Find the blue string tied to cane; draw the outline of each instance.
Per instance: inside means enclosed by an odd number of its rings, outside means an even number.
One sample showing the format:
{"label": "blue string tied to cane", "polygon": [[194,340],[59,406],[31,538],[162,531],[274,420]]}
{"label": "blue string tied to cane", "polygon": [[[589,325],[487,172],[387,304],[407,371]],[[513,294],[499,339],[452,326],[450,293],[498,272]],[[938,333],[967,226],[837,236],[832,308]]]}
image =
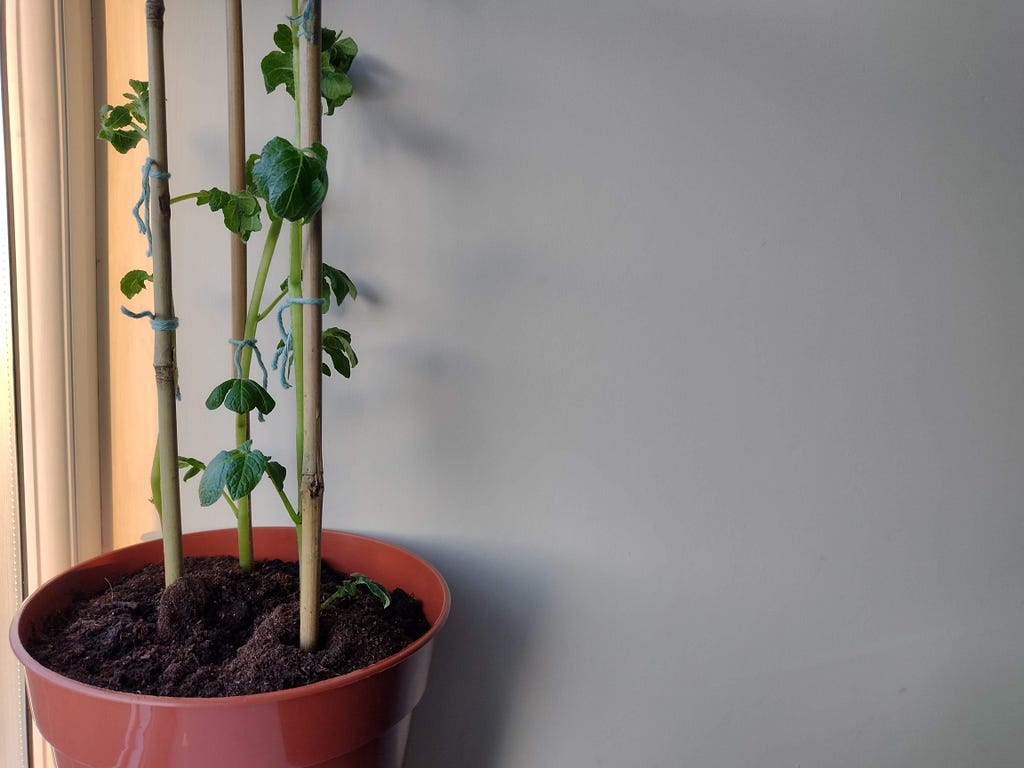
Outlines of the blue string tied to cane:
{"label": "blue string tied to cane", "polygon": [[[162,172],[154,169],[155,162],[152,157],[147,157],[142,167],[142,180],[140,197],[132,209],[132,214],[138,224],[139,232],[147,236],[147,257],[152,257],[152,236],[150,224],[150,206],[151,196],[149,178],[170,179],[170,173]],[[150,311],[134,312],[121,305],[120,309],[123,314],[134,319],[149,318],[151,328],[155,331],[175,331],[179,326],[178,317],[158,318]],[[180,389],[175,382],[175,399],[181,401]],[[138,213],[142,210],[142,216]]]}
{"label": "blue string tied to cane", "polygon": [[[243,379],[243,370],[241,358],[243,348],[248,347],[254,351],[257,363],[262,371],[262,384],[264,391],[268,388],[269,376],[256,340],[257,339],[229,339],[228,342],[236,347],[234,358],[237,379]],[[264,414],[258,411],[257,415],[260,422],[265,422]]]}
{"label": "blue string tied to cane", "polygon": [[[140,197],[133,208],[132,213],[139,227],[139,232],[147,236],[147,257],[152,257],[152,235],[150,225],[150,196],[151,198],[149,178],[170,179],[170,173],[154,170],[154,160],[148,156],[142,167],[142,180]],[[141,218],[139,213],[140,208],[143,212]]]}
{"label": "blue string tied to cane", "polygon": [[[178,329],[179,325],[179,321],[177,317],[162,318],[157,318],[152,311],[146,310],[139,312],[134,312],[121,305],[120,309],[122,313],[131,318],[136,319],[149,318],[151,328],[155,331],[174,331]],[[175,400],[181,401],[180,389],[176,383],[175,388]]]}
{"label": "blue string tied to cane", "polygon": [[280,369],[281,386],[285,389],[292,388],[287,379],[288,357],[293,347],[293,339],[291,331],[285,328],[283,317],[283,313],[292,304],[322,305],[326,302],[324,298],[310,298],[288,297],[282,304],[277,313],[278,327],[283,343],[276,351],[272,360],[271,369],[276,370]]}
{"label": "blue string tied to cane", "polygon": [[298,34],[310,42],[314,42],[313,26],[314,0],[306,0],[298,16],[288,16],[289,21],[298,24]]}
{"label": "blue string tied to cane", "polygon": [[178,329],[179,325],[179,321],[177,317],[163,318],[157,318],[151,311],[147,310],[136,313],[121,305],[121,312],[127,316],[135,319],[150,318],[150,325],[156,331],[173,331]]}

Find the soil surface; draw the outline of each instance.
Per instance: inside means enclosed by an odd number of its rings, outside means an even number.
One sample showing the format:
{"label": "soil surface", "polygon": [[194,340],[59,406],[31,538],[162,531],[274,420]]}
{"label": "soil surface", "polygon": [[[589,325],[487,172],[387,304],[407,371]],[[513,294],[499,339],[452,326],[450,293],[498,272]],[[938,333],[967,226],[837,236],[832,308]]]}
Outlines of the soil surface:
{"label": "soil surface", "polygon": [[[259,693],[295,687],[354,671],[394,654],[424,634],[429,628],[419,601],[397,588],[388,609],[363,586],[354,596],[337,599],[321,611],[319,651],[305,652],[298,647],[298,565],[279,561],[256,562],[252,574],[243,574],[232,557],[186,558],[183,578],[165,590],[162,566],[155,564],[112,583],[104,593],[79,600],[55,616],[25,645],[34,658],[60,674],[91,685],[121,691],[165,696],[214,697]],[[322,596],[330,596],[346,576],[323,566]]]}

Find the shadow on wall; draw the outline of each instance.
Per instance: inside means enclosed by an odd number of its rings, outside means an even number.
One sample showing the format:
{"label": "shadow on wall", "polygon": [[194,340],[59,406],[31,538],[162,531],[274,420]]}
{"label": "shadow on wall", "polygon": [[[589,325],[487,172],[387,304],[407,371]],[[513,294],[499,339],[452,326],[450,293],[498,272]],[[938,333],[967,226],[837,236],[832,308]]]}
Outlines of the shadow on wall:
{"label": "shadow on wall", "polygon": [[452,613],[436,642],[428,689],[414,715],[405,768],[489,768],[501,753],[508,718],[520,673],[527,661],[537,621],[544,611],[544,593],[539,574],[546,572],[531,557],[511,550],[499,551],[448,546],[420,540],[386,537],[426,558],[442,572],[452,592]]}
{"label": "shadow on wall", "polygon": [[442,128],[432,125],[425,119],[410,111],[409,100],[402,100],[399,96],[404,87],[400,73],[383,60],[370,54],[360,54],[353,64],[350,75],[357,91],[361,109],[357,114],[361,115],[366,133],[382,148],[398,148],[416,159],[447,165],[464,161],[464,148],[454,141]]}

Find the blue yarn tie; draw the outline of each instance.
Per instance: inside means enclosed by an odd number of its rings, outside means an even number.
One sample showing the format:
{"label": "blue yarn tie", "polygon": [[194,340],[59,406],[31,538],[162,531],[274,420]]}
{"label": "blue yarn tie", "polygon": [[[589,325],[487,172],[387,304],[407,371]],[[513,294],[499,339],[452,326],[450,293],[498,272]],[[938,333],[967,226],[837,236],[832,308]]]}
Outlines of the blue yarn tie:
{"label": "blue yarn tie", "polygon": [[[177,317],[163,318],[157,318],[151,311],[147,310],[138,313],[130,311],[125,307],[121,305],[120,309],[123,314],[134,319],[150,318],[150,325],[154,331],[175,331],[179,326],[179,321]],[[181,400],[180,388],[175,384],[175,399],[179,401]]]}
{"label": "blue yarn tie", "polygon": [[314,0],[306,0],[298,16],[288,16],[288,20],[298,25],[298,34],[303,37],[311,43],[315,42],[313,32],[313,22]]}
{"label": "blue yarn tie", "polygon": [[177,317],[163,318],[157,318],[151,311],[147,310],[138,313],[130,311],[126,307],[121,306],[121,312],[129,317],[134,319],[149,318],[151,327],[156,331],[175,331],[179,326],[179,321]]}
{"label": "blue yarn tie", "polygon": [[[132,213],[139,227],[139,232],[147,236],[147,258],[152,256],[152,237],[150,225],[150,200],[151,196],[149,178],[169,179],[171,174],[153,170],[154,160],[148,156],[142,167],[142,180],[140,197],[133,208]],[[139,214],[140,208],[143,212],[141,218]]]}
{"label": "blue yarn tie", "polygon": [[[266,391],[269,381],[269,376],[256,340],[254,339],[228,339],[229,343],[236,346],[234,358],[237,378],[243,379],[243,372],[241,358],[243,348],[248,347],[254,351],[257,362],[262,372],[262,386]],[[258,411],[258,421],[264,422],[264,414]]]}
{"label": "blue yarn tie", "polygon": [[276,370],[280,369],[280,376],[281,384],[284,389],[292,388],[287,379],[288,357],[292,350],[293,344],[292,332],[284,327],[283,313],[292,304],[313,304],[324,305],[325,299],[321,298],[293,298],[289,297],[282,304],[277,313],[277,321],[283,344],[277,349],[273,358],[271,368]]}

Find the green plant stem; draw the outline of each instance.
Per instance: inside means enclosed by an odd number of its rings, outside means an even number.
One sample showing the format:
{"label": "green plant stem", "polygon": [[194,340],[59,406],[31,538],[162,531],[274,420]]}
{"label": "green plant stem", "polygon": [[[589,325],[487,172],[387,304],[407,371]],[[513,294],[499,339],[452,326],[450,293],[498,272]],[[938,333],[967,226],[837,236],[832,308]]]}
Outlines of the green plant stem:
{"label": "green plant stem", "polygon": [[[269,271],[280,233],[281,223],[278,219],[270,224],[253,287],[246,316],[243,338],[254,338],[259,319],[259,310]],[[240,500],[240,504],[236,509],[236,515],[239,532],[239,566],[245,571],[251,571],[253,558],[252,547],[252,529],[251,509],[248,496]],[[235,431],[236,445],[240,445],[249,439],[249,425],[247,415],[239,413],[236,417]],[[245,345],[240,352],[241,374],[242,379],[249,379],[252,359],[252,348]]]}
{"label": "green plant stem", "polygon": [[201,192],[195,192],[172,197],[169,201],[172,205],[176,203],[191,199],[195,199],[200,196]]}
{"label": "green plant stem", "polygon": [[[241,514],[240,504],[236,504],[231,498],[226,491],[222,491],[222,497],[231,509],[235,516],[236,520],[240,520]],[[238,501],[241,502],[248,499],[248,497],[244,497]],[[250,553],[250,560],[251,558],[251,551]]]}
{"label": "green plant stem", "polygon": [[287,295],[287,290],[282,290],[266,308],[258,314],[258,322],[264,320]]}
{"label": "green plant stem", "polygon": [[[254,338],[258,323],[264,319],[269,312],[260,313],[260,309],[270,268],[279,239],[280,232],[282,227],[282,219],[272,220],[269,227],[255,278],[247,312],[245,327],[245,338]],[[252,347],[247,346],[242,348],[241,359],[243,377],[247,379],[251,367]],[[274,303],[280,302],[280,296]]]}
{"label": "green plant stem", "polygon": [[158,519],[162,522],[161,474],[160,469],[160,460],[159,441],[157,441],[155,448],[151,469],[150,486],[151,484],[152,502],[158,515]]}
{"label": "green plant stem", "polygon": [[301,520],[300,516],[296,511],[285,491],[281,488],[277,488],[275,484],[275,487],[285,509],[293,523],[297,528],[301,529]]}
{"label": "green plant stem", "polygon": [[[225,493],[224,495],[235,516],[238,533],[238,558],[240,570],[247,573],[252,571],[253,564],[252,517],[250,497],[247,495],[239,499],[236,506]],[[249,427],[248,414],[237,414],[235,421],[235,434],[236,446],[241,445],[249,439]]]}
{"label": "green plant stem", "polygon": [[[259,312],[270,268],[281,230],[281,220],[271,221],[269,227],[255,278],[246,316],[243,338],[248,339],[255,338],[256,329],[260,319]],[[251,571],[253,559],[252,544],[252,522],[249,496],[239,500],[237,507],[229,501],[235,514],[239,535],[239,564],[243,571]],[[240,445],[249,439],[249,424],[245,414],[236,414],[235,431],[236,445]],[[240,352],[241,378],[246,379],[250,377],[252,358],[252,347],[244,346]]]}

